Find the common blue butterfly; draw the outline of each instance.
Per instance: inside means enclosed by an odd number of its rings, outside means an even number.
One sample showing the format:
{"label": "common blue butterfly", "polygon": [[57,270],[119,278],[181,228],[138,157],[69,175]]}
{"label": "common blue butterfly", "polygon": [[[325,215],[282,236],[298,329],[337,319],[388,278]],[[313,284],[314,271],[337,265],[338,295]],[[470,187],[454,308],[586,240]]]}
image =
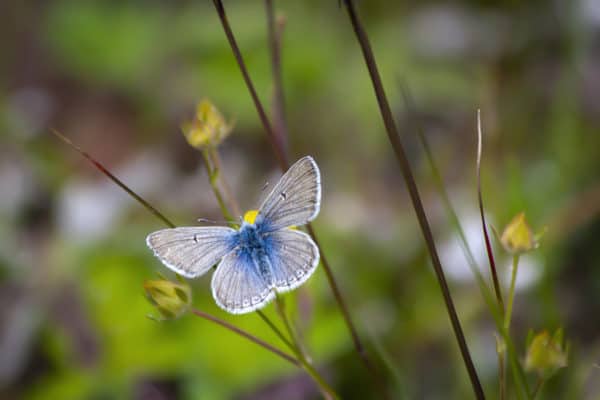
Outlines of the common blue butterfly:
{"label": "common blue butterfly", "polygon": [[235,314],[247,313],[262,308],[272,300],[276,294],[292,290],[306,281],[316,269],[319,261],[319,249],[308,234],[290,227],[303,225],[313,220],[319,214],[321,198],[321,184],[319,168],[312,157],[305,156],[292,165],[273,188],[260,207],[254,223],[244,221],[238,230],[228,227],[183,227],[159,230],[148,235],[146,242],[163,264],[172,270],[188,278],[194,278],[204,274],[214,265],[219,263],[211,281],[212,294],[217,304],[226,311]]}

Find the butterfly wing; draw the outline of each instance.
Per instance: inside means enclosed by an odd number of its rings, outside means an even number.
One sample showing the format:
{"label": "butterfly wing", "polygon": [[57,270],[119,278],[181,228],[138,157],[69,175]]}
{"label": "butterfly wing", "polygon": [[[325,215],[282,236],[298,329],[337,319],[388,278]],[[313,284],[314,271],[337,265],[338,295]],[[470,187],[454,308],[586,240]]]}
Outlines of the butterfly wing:
{"label": "butterfly wing", "polygon": [[237,314],[247,313],[263,307],[267,304],[274,298],[275,294],[272,289],[272,285],[260,274],[249,252],[243,249],[238,249],[226,255],[219,264],[212,278],[211,286],[213,296],[216,302],[221,308],[230,313]]}
{"label": "butterfly wing", "polygon": [[306,156],[296,162],[281,178],[260,207],[256,222],[257,225],[261,225],[264,232],[275,230],[296,225],[304,225],[316,217],[320,209],[321,193],[321,185],[319,168],[312,157]]}
{"label": "butterfly wing", "polygon": [[163,264],[172,270],[188,278],[195,278],[205,273],[236,246],[236,231],[228,227],[180,227],[171,229],[165,229],[154,232],[147,236],[146,243]]}
{"label": "butterfly wing", "polygon": [[296,230],[288,229],[283,229],[268,234],[265,241],[265,246],[271,265],[271,271],[274,285],[278,292],[285,292],[293,289],[299,286],[307,280],[315,270],[319,262],[319,249],[307,233]]}

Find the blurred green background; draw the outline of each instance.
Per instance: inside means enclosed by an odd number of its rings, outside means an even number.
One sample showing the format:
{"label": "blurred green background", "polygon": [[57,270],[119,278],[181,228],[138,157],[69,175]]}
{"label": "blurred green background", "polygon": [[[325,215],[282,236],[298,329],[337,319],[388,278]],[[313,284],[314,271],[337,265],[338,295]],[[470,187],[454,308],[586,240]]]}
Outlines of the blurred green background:
{"label": "blurred green background", "polygon": [[[237,127],[220,149],[225,175],[243,209],[257,208],[264,183],[278,179],[277,164],[210,1],[7,1],[0,2],[0,399],[299,399],[320,398],[309,378],[271,354],[217,326],[190,315],[172,322],[156,323],[145,317],[155,312],[143,296],[142,282],[160,272],[171,275],[147,249],[143,238],[163,225],[49,132],[58,128],[179,225],[194,225],[199,217],[221,220],[199,153],[187,145],[179,128],[201,98],[209,98]],[[600,399],[600,12],[599,0],[515,1],[358,1],[432,226],[474,361],[489,398],[497,398],[497,365],[493,324],[433,183],[431,170],[415,133],[422,126],[481,269],[488,271],[477,212],[475,176],[476,109],[481,107],[484,131],[483,194],[490,223],[500,230],[517,212],[525,211],[534,229],[549,228],[540,249],[521,259],[512,335],[522,356],[527,331],[563,327],[571,346],[569,366],[544,386],[542,399]],[[315,227],[363,339],[384,373],[394,398],[426,399],[471,398],[471,390],[407,193],[383,127],[368,75],[344,9],[335,1],[275,1],[277,13],[285,18],[282,57],[291,159],[311,153],[323,172],[323,206]],[[316,364],[344,399],[379,398],[355,352],[321,268],[301,290],[285,296],[294,307],[296,321]],[[262,100],[271,107],[273,89],[264,4],[258,0],[225,1],[232,25]],[[209,276],[193,281],[195,306],[231,322],[282,348],[276,337],[255,314],[231,316],[218,309],[210,295]],[[495,255],[506,287],[510,260],[495,241]],[[403,81],[410,87],[416,108],[409,113],[399,90]]]}

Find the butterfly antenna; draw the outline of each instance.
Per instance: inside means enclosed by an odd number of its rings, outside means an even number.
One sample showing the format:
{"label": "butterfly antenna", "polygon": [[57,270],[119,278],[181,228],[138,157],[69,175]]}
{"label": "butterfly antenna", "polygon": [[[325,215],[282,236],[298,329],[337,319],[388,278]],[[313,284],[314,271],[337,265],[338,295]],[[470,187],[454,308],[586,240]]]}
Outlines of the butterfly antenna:
{"label": "butterfly antenna", "polygon": [[268,181],[266,181],[261,189],[261,192],[264,192],[269,186],[270,185]]}
{"label": "butterfly antenna", "polygon": [[232,221],[228,221],[224,220],[218,221],[205,218],[198,218],[197,221],[203,223],[207,223],[215,225],[220,225],[236,223],[238,222]]}

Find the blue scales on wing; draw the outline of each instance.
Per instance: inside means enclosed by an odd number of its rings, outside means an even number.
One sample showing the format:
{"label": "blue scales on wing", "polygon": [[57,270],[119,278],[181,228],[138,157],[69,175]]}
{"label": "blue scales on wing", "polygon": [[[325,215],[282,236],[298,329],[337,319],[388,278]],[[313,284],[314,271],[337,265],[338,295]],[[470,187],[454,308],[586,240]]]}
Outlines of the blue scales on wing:
{"label": "blue scales on wing", "polygon": [[160,260],[168,267],[174,271],[188,278],[195,278],[205,273],[235,247],[234,239],[237,232],[233,229],[228,227],[178,227],[180,228],[165,229],[154,232],[147,236],[146,243]]}
{"label": "blue scales on wing", "polygon": [[284,229],[269,233],[265,239],[266,247],[268,251],[271,269],[272,281],[273,287],[279,292],[283,292],[291,290],[299,286],[309,278],[317,267],[319,260],[319,249],[310,237],[310,236],[303,232],[290,229]]}
{"label": "blue scales on wing", "polygon": [[247,249],[243,248],[238,248],[224,257],[213,275],[211,285],[213,296],[220,307],[229,312],[235,314],[240,314],[250,312],[263,307],[273,299],[275,295],[271,286],[260,271],[251,252]]}

